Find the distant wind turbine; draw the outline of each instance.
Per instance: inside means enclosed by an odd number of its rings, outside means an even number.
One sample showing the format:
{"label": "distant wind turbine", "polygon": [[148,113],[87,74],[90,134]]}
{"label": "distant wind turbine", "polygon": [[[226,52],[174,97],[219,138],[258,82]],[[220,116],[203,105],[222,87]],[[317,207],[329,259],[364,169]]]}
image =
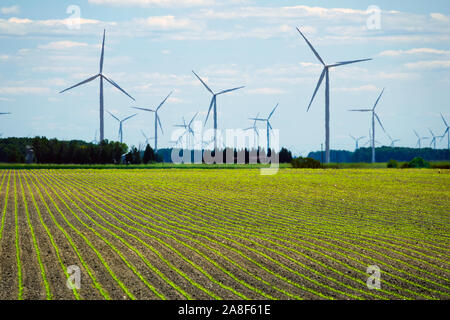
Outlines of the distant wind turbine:
{"label": "distant wind turbine", "polygon": [[244,86],[239,87],[231,89],[224,90],[217,93],[213,92],[203,80],[193,71],[192,71],[197,78],[212,95],[212,99],[210,105],[205,122],[205,126],[207,122],[212,108],[213,109],[214,125],[214,148],[217,149],[217,130],[218,126],[217,119],[217,96],[237,90],[244,88]]}
{"label": "distant wind turbine", "polygon": [[[372,145],[372,132],[373,131],[369,130],[369,136],[368,134],[369,139],[368,140],[364,145],[363,147],[366,147],[368,145]],[[383,143],[378,142],[380,141],[375,140],[375,146],[376,144],[380,145]]]}
{"label": "distant wind turbine", "polygon": [[416,146],[418,146],[419,149],[421,149],[421,144],[422,140],[426,140],[431,138],[427,137],[420,137],[420,136],[414,129],[414,132],[418,139]]}
{"label": "distant wind turbine", "polygon": [[389,139],[390,139],[391,143],[390,147],[393,148],[395,147],[395,143],[401,141],[400,139],[393,139],[388,133],[387,135]]}
{"label": "distant wind turbine", "polygon": [[362,137],[355,138],[354,136],[350,135],[350,136],[355,142],[355,150],[358,150],[359,148],[359,141],[365,138],[364,136]]}
{"label": "distant wind turbine", "polygon": [[259,118],[250,118],[250,120],[261,121],[266,122],[267,128],[267,154],[269,154],[270,146],[270,131],[273,130],[273,129],[270,123],[270,120],[276,110],[279,105],[278,102],[277,104],[270,114],[269,115],[267,119]]}
{"label": "distant wind turbine", "polygon": [[133,100],[136,100],[119,86],[116,82],[111,79],[107,78],[103,73],[104,51],[105,39],[105,35],[106,31],[104,30],[103,38],[101,55],[100,62],[100,70],[98,74],[87,79],[75,85],[60,92],[61,93],[68,91],[74,88],[79,86],[90,82],[100,77],[100,142],[104,141],[104,103],[103,84],[103,80],[105,80]]}
{"label": "distant wind turbine", "polygon": [[[253,126],[248,128],[244,129],[244,131],[253,130],[254,140],[254,148],[257,149],[259,148],[259,131],[256,125],[257,121],[258,120],[254,120],[254,122]],[[258,113],[255,119],[258,119],[260,113]]]}
{"label": "distant wind turbine", "polygon": [[442,136],[441,141],[445,136],[447,133],[448,145],[448,149],[450,149],[450,127],[447,123],[445,119],[442,114],[441,112],[441,117],[446,127],[446,129],[443,135]]}
{"label": "distant wind turbine", "polygon": [[142,129],[141,132],[143,136],[145,139],[145,144],[147,145],[151,144],[149,142],[149,140],[153,140],[155,138],[153,137],[149,137],[151,138],[147,137],[147,136]]}
{"label": "distant wind turbine", "polygon": [[160,119],[158,112],[160,109],[171,95],[172,93],[171,91],[169,94],[160,104],[155,110],[145,108],[135,107],[132,108],[142,110],[144,111],[151,112],[155,113],[155,122],[154,126],[155,130],[155,154],[158,150],[158,126],[160,127],[162,134],[164,134]]}
{"label": "distant wind turbine", "polygon": [[385,90],[384,88],[375,103],[373,109],[356,109],[350,110],[348,111],[357,112],[371,112],[372,114],[372,163],[376,163],[375,150],[375,119],[377,119],[377,120],[384,132],[386,132],[383,126],[379,117],[376,113],[375,110]]}
{"label": "distant wind turbine", "polygon": [[97,137],[98,130],[96,130],[94,138],[90,143],[94,144],[98,144]]}
{"label": "distant wind turbine", "polygon": [[307,38],[302,33],[298,27],[297,29],[298,31],[313,52],[316,57],[320,62],[323,66],[323,70],[320,77],[317,85],[311,100],[308,106],[308,112],[320,87],[323,81],[324,77],[326,82],[325,87],[325,135],[326,155],[325,159],[326,163],[330,163],[330,94],[329,73],[329,69],[332,68],[371,60],[373,59],[367,59],[348,61],[338,62],[334,64],[329,65],[325,63],[318,53],[314,48]]}
{"label": "distant wind turbine", "polygon": [[430,132],[432,137],[431,136],[430,148],[433,144],[434,145],[434,149],[436,149],[436,141],[438,137],[439,139],[439,136],[435,136],[432,130],[430,128],[429,131]]}
{"label": "distant wind turbine", "polygon": [[121,143],[123,143],[123,123],[128,120],[136,116],[137,114],[137,113],[127,117],[121,120],[114,115],[109,111],[107,110],[108,113],[115,119],[119,122],[119,126],[118,137]]}

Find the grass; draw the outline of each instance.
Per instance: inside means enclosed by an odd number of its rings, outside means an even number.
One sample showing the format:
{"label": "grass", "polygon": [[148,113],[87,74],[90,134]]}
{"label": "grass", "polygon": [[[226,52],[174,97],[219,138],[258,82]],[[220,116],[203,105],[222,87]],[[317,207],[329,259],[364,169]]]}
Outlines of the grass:
{"label": "grass", "polygon": [[[0,299],[30,299],[32,294],[21,277],[37,269],[36,278],[41,287],[39,297],[50,299],[292,299],[450,299],[449,224],[450,170],[414,170],[369,169],[360,168],[332,170],[284,169],[274,176],[263,176],[256,170],[237,168],[231,171],[209,169],[162,170],[157,168],[138,170],[92,170],[70,169],[48,170],[0,170],[0,206],[3,210],[0,234],[4,239],[15,239],[15,248],[0,241],[1,256],[13,258],[0,260],[0,280],[7,276],[15,281],[10,290],[0,290]],[[83,275],[80,290],[67,290],[65,281],[58,280],[57,273],[64,280],[68,278],[66,265],[79,265]],[[382,269],[381,290],[369,290],[366,285],[369,265],[377,265]],[[24,248],[22,239],[30,239],[31,248]]]}

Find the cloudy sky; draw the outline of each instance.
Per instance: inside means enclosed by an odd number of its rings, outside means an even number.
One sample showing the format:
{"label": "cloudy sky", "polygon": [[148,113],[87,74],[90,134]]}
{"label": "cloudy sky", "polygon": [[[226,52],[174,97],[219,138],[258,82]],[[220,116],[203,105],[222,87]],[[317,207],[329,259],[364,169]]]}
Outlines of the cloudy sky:
{"label": "cloudy sky", "polygon": [[[280,146],[286,146],[302,155],[319,148],[324,139],[324,87],[320,90],[310,111],[306,110],[321,72],[319,62],[295,29],[299,26],[327,63],[372,57],[371,61],[331,70],[331,145],[333,149],[354,149],[354,144],[348,135],[368,136],[371,115],[346,111],[351,107],[371,107],[384,86],[386,91],[377,109],[386,131],[404,146],[415,146],[416,140],[413,129],[429,137],[428,128],[441,135],[445,129],[439,113],[450,119],[450,7],[447,0],[412,1],[396,0],[295,1],[287,0],[145,0],[19,1],[1,0],[0,5],[0,111],[14,114],[0,117],[0,132],[5,136],[42,136],[92,141],[99,123],[98,80],[63,94],[58,92],[98,72],[102,33],[106,29],[105,73],[136,98],[135,102],[105,83],[105,108],[123,118],[135,112],[130,106],[154,107],[171,91],[175,92],[160,113],[165,134],[158,143],[168,147],[174,125],[198,112],[200,119],[204,121],[211,96],[190,71],[195,70],[216,91],[243,85],[245,89],[218,97],[219,128],[247,128],[253,124],[247,119],[256,115],[266,116],[276,104],[281,103],[272,120],[272,126],[280,131]],[[124,140],[129,146],[143,141],[140,129],[152,136],[153,114],[141,112],[124,126]],[[109,139],[117,139],[118,123],[106,113],[105,118],[105,136]],[[377,126],[377,140],[388,145],[390,140]],[[378,25],[377,11],[368,10],[369,6],[377,6],[381,11]],[[441,141],[437,146],[444,147],[447,141]]]}

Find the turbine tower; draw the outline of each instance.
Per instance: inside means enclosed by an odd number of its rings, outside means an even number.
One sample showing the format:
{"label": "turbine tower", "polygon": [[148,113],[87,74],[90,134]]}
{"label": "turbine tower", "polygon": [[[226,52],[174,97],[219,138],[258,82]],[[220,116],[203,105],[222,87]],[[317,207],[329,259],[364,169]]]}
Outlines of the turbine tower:
{"label": "turbine tower", "polygon": [[373,109],[356,109],[350,110],[348,111],[355,112],[371,112],[372,114],[372,163],[376,163],[375,150],[375,119],[377,119],[377,120],[384,132],[386,132],[383,126],[379,117],[376,113],[375,110],[385,90],[384,88],[375,103]]}
{"label": "turbine tower", "polygon": [[431,139],[428,137],[420,137],[420,136],[414,129],[414,132],[418,139],[416,146],[418,146],[419,149],[421,149],[421,141],[424,140]]}
{"label": "turbine tower", "polygon": [[[258,120],[254,120],[254,122],[253,126],[248,128],[244,129],[244,131],[253,130],[254,134],[254,147],[255,149],[259,149],[259,131],[256,125],[257,121]],[[259,116],[259,112],[256,117],[256,118],[253,119],[257,119]]]}
{"label": "turbine tower", "polygon": [[218,125],[217,120],[217,96],[237,90],[244,88],[244,86],[239,87],[231,89],[224,90],[217,93],[213,92],[203,80],[193,71],[192,71],[194,74],[198,79],[212,95],[212,97],[210,105],[205,122],[205,126],[207,122],[212,108],[215,110],[213,110],[214,122],[214,145],[215,151],[217,148],[217,129]]}
{"label": "turbine tower", "polygon": [[160,109],[171,95],[172,93],[171,91],[169,94],[160,104],[155,110],[145,108],[135,107],[132,108],[142,110],[144,111],[151,112],[155,113],[155,122],[154,126],[155,134],[155,154],[158,150],[158,124],[160,128],[163,135],[164,134],[161,123],[160,118],[158,114],[158,112]]}
{"label": "turbine tower", "polygon": [[441,141],[445,136],[447,133],[448,145],[448,149],[450,149],[450,127],[447,123],[445,119],[441,113],[441,117],[446,127],[446,129],[443,135],[442,136]]}
{"label": "turbine tower", "polygon": [[326,64],[312,45],[299,29],[297,28],[298,31],[313,52],[316,57],[323,66],[323,70],[319,79],[319,80],[307,110],[308,112],[320,87],[322,83],[324,78],[326,82],[325,87],[325,137],[326,153],[326,157],[325,162],[328,163],[330,162],[330,93],[329,72],[330,68],[362,62],[371,60],[373,59],[365,59],[349,61],[338,62],[330,65]]}
{"label": "turbine tower", "polygon": [[105,35],[106,31],[104,30],[103,38],[101,55],[100,62],[100,69],[98,74],[87,79],[75,85],[60,92],[63,93],[70,90],[74,88],[90,82],[98,78],[100,79],[100,142],[104,141],[104,103],[103,84],[103,80],[105,80],[133,100],[136,100],[119,86],[116,82],[111,79],[107,78],[103,73],[104,51],[105,39]]}
{"label": "turbine tower", "polygon": [[366,137],[362,137],[356,138],[354,136],[350,135],[350,136],[355,142],[355,150],[358,150],[359,148],[359,141],[365,138]]}
{"label": "turbine tower", "polygon": [[115,116],[110,112],[107,110],[108,113],[115,119],[119,122],[119,128],[118,137],[120,141],[120,143],[123,143],[123,123],[128,120],[132,118],[137,115],[137,113],[127,117],[121,120]]}
{"label": "turbine tower", "polygon": [[272,116],[277,108],[279,104],[277,102],[277,104],[270,114],[269,115],[267,119],[257,118],[250,118],[250,120],[261,121],[262,121],[266,122],[267,128],[267,155],[269,154],[270,146],[270,130],[274,130],[273,129],[270,123],[270,120]]}

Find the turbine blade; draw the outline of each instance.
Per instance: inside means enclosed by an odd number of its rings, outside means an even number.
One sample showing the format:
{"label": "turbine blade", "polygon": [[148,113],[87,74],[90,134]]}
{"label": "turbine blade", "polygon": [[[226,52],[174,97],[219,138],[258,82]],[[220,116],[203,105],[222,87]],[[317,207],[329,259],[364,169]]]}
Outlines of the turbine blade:
{"label": "turbine blade", "polygon": [[132,107],[132,108],[145,111],[151,112],[155,112],[155,110],[144,108],[136,107]]}
{"label": "turbine blade", "polygon": [[98,74],[81,82],[73,86],[62,91],[59,92],[61,93],[65,92],[74,88],[90,82],[94,80],[101,75]]}
{"label": "turbine blade", "polygon": [[122,120],[122,122],[124,122],[130,119],[131,118],[132,118],[137,115],[137,114],[138,113],[134,114]]}
{"label": "turbine blade", "polygon": [[384,87],[381,93],[376,101],[374,106],[373,109],[374,111],[379,102],[385,90],[385,89]]}
{"label": "turbine blade", "polygon": [[100,73],[99,71],[100,75],[103,71],[104,55],[105,36],[106,30],[104,29],[103,39],[102,46],[101,56],[100,63]]}
{"label": "turbine blade", "polygon": [[443,121],[446,127],[449,127],[444,117],[443,117],[442,113],[440,114]]}
{"label": "turbine blade", "polygon": [[316,87],[311,100],[307,109],[308,112],[309,110],[319,89],[322,83],[326,73],[326,68],[324,68],[321,75],[319,79],[319,81]]}
{"label": "turbine blade", "polygon": [[279,103],[277,103],[277,104],[273,110],[270,114],[268,118],[269,119],[270,119],[279,105]]}
{"label": "turbine blade", "polygon": [[370,112],[373,110],[369,109],[351,109],[347,111],[354,112]]}
{"label": "turbine blade", "polygon": [[316,57],[322,64],[323,65],[325,66],[326,65],[318,53],[314,48],[307,38],[303,35],[303,34],[299,29],[298,27],[297,29],[300,34],[304,39],[313,52]]}
{"label": "turbine blade", "polygon": [[212,108],[214,103],[215,97],[214,95],[211,101],[209,109],[207,115],[205,122],[205,126],[207,122]]}
{"label": "turbine blade", "polygon": [[382,124],[380,119],[376,113],[375,112],[375,116],[378,122],[382,128],[385,133],[386,133],[386,131]]}
{"label": "turbine blade", "polygon": [[114,115],[110,112],[111,111],[106,110],[110,115],[118,121],[120,122],[120,120]]}
{"label": "turbine blade", "polygon": [[356,141],[357,139],[350,134],[349,136],[354,140]]}
{"label": "turbine blade", "polygon": [[172,94],[174,92],[170,92],[168,96],[163,100],[157,108],[156,111],[158,111],[163,105]]}
{"label": "turbine blade", "polygon": [[163,135],[164,133],[160,119],[158,115],[156,113],[157,120],[162,133]]}
{"label": "turbine blade", "polygon": [[338,62],[332,65],[330,65],[330,67],[334,67],[346,65],[362,62],[373,60],[374,59],[368,58],[370,59],[364,59],[349,61]]}
{"label": "turbine blade", "polygon": [[133,100],[135,101],[135,99],[124,90],[116,83],[111,79],[109,79],[103,75],[101,75],[102,77],[115,87],[129,97]]}
{"label": "turbine blade", "polygon": [[232,88],[234,89],[229,89],[222,91],[217,94],[218,95],[224,94],[230,92],[244,88],[246,86],[240,86],[242,87]]}
{"label": "turbine blade", "polygon": [[192,71],[194,74],[205,87],[210,93],[214,95],[214,93],[202,79],[193,71]]}
{"label": "turbine blade", "polygon": [[190,127],[193,121],[194,121],[198,114],[198,111],[189,123],[188,127],[189,126]]}
{"label": "turbine blade", "polygon": [[420,137],[418,133],[414,130],[413,130],[416,136],[420,139]]}

